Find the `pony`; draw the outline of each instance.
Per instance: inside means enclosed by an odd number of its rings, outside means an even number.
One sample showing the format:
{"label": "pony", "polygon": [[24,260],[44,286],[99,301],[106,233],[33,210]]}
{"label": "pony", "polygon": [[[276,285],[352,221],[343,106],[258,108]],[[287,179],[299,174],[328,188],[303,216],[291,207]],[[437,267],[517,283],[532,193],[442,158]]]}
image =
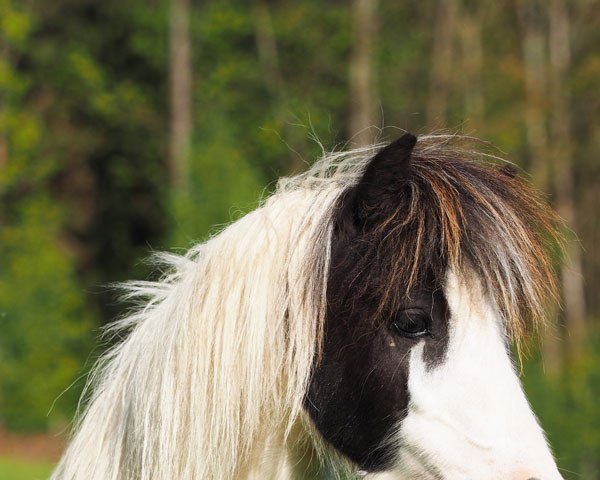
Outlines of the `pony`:
{"label": "pony", "polygon": [[276,191],[257,208],[184,255],[162,254],[164,275],[159,281],[129,283],[126,295],[140,306],[109,329],[124,339],[102,358],[89,380],[84,413],[79,417],[70,443],[51,478],[55,480],[124,480],[333,479],[555,480],[562,479],[540,426],[522,390],[510,345],[519,345],[543,322],[546,305],[557,295],[550,251],[560,240],[558,217],[511,165],[501,166],[483,154],[460,146],[453,136],[414,136],[407,133],[392,143],[327,154],[303,174],[279,180]]}

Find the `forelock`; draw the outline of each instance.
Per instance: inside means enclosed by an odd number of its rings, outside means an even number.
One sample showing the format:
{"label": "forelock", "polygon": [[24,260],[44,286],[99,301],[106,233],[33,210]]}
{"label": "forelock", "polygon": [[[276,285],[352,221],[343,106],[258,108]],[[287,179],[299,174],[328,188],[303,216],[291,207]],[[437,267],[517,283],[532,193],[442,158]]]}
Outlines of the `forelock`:
{"label": "forelock", "polygon": [[388,192],[381,198],[385,205],[361,205],[360,217],[377,219],[361,232],[354,247],[359,253],[358,259],[349,273],[353,287],[362,289],[364,294],[376,297],[380,314],[393,310],[409,297],[413,288],[423,283],[426,275],[432,275],[441,282],[450,267],[465,277],[476,275],[484,290],[501,314],[509,333],[518,341],[529,331],[543,320],[547,302],[557,298],[555,277],[550,253],[561,243],[558,218],[545,201],[526,181],[498,165],[498,161],[465,146],[464,138],[429,136],[420,138],[412,154],[410,171],[392,198]]}

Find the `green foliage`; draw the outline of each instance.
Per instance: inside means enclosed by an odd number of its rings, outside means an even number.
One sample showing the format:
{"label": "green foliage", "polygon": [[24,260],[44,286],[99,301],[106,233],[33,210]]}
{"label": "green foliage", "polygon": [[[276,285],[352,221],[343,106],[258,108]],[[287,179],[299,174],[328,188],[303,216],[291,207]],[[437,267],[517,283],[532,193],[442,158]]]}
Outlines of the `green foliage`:
{"label": "green foliage", "polygon": [[72,415],[78,391],[74,389],[58,402],[51,416],[47,416],[50,409],[63,390],[81,373],[83,361],[88,353],[92,314],[87,304],[86,292],[80,287],[76,274],[76,267],[65,239],[61,237],[64,209],[54,201],[48,190],[49,179],[60,167],[56,161],[40,161],[38,157],[42,140],[42,120],[37,111],[26,108],[33,77],[14,68],[7,59],[19,56],[28,48],[33,20],[26,12],[15,8],[11,2],[4,2],[0,5],[3,15],[0,24],[3,36],[10,45],[7,56],[2,58],[0,79],[4,101],[0,113],[0,131],[8,146],[9,162],[4,166],[0,180],[0,243],[1,247],[0,266],[0,399],[0,419],[7,427],[15,429],[44,429],[53,424],[67,422]]}
{"label": "green foliage", "polygon": [[90,315],[86,308],[86,300],[74,274],[73,263],[65,247],[60,245],[57,229],[59,211],[43,194],[19,203],[19,210],[12,213],[13,220],[0,231],[0,243],[3,247],[3,255],[0,261],[0,329],[3,333],[0,340],[0,410],[7,427],[19,429],[40,429],[57,420],[64,422],[71,416],[76,396],[75,390],[69,393],[70,399],[58,401],[52,416],[46,416],[54,402],[62,392],[81,372],[83,360],[89,347]]}
{"label": "green foliage", "polygon": [[0,479],[5,480],[40,480],[47,479],[51,473],[53,465],[48,462],[37,462],[18,460],[7,458],[0,458]]}
{"label": "green foliage", "polygon": [[596,328],[591,330],[585,350],[569,369],[556,376],[550,375],[543,369],[543,363],[538,355],[525,364],[524,386],[529,398],[554,450],[560,468],[565,478],[574,480],[579,478],[594,479],[600,470],[600,411],[597,406],[600,396],[600,331]]}
{"label": "green foliage", "polygon": [[194,153],[190,160],[189,184],[185,190],[173,192],[172,222],[173,228],[171,245],[178,247],[189,247],[200,240],[205,239],[208,234],[217,231],[224,225],[256,207],[264,181],[248,162],[242,150],[228,130],[211,129],[204,132],[195,144]]}

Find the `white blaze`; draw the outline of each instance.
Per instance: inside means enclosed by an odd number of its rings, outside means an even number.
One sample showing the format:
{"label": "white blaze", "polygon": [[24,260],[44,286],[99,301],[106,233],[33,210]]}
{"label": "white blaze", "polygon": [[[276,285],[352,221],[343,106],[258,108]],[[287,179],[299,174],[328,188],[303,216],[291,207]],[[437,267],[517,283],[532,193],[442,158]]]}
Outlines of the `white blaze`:
{"label": "white blaze", "polygon": [[424,342],[420,342],[411,351],[408,387],[410,398],[408,413],[399,430],[399,457],[395,471],[372,478],[467,480],[526,480],[533,478],[544,480],[557,480],[561,478],[540,427],[527,401],[505,346],[500,319],[477,285],[467,284],[450,271],[444,291],[450,308],[449,340],[446,358],[438,365],[431,367],[423,359]]}

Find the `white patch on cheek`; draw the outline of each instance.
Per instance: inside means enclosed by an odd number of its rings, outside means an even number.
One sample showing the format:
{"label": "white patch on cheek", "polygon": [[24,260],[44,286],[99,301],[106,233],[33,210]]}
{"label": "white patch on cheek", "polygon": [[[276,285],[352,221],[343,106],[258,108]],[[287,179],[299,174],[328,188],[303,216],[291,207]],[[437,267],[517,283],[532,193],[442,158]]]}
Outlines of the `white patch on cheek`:
{"label": "white patch on cheek", "polygon": [[450,311],[449,340],[445,361],[437,366],[429,368],[423,358],[424,340],[412,348],[410,359],[408,388],[410,399],[408,413],[401,425],[398,437],[399,447],[398,467],[394,471],[396,479],[413,478],[460,480],[469,479],[527,480],[530,476],[546,480],[561,479],[546,443],[543,433],[530,409],[506,349],[498,316],[481,294],[477,285],[467,285],[459,281],[456,275],[449,273],[445,292]]}

